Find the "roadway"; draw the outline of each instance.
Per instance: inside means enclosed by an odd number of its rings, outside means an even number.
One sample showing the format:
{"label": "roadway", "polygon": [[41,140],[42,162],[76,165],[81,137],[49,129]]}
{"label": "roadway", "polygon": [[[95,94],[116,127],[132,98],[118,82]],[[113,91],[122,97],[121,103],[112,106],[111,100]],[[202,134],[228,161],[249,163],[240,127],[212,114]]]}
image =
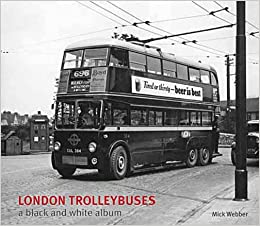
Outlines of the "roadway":
{"label": "roadway", "polygon": [[[208,204],[214,200],[217,196],[234,187],[234,180],[235,168],[232,164],[230,158],[230,148],[220,148],[220,152],[223,153],[223,156],[213,159],[213,163],[204,167],[198,166],[191,168],[187,168],[181,164],[162,170],[154,170],[150,172],[135,174],[122,180],[117,181],[115,180],[109,181],[98,175],[96,170],[78,170],[72,179],[63,179],[57,172],[52,169],[50,159],[50,153],[13,156],[2,156],[2,160],[1,219],[1,223],[6,225],[13,224],[47,224],[51,225],[62,224],[75,224],[79,225],[88,224],[118,224],[122,225],[143,224],[184,224],[190,220],[193,216]],[[112,205],[108,206],[96,205],[86,205],[80,206],[72,205],[68,202],[63,205],[37,205],[33,206],[19,205],[17,197],[36,196],[63,196],[67,199],[70,195],[104,197],[105,195],[140,196],[154,196],[155,201],[155,205]],[[248,160],[247,171],[248,169],[248,180],[259,176],[259,171],[258,160]],[[71,211],[77,211],[77,216],[73,216]],[[110,216],[103,216],[106,214],[110,214]]]}

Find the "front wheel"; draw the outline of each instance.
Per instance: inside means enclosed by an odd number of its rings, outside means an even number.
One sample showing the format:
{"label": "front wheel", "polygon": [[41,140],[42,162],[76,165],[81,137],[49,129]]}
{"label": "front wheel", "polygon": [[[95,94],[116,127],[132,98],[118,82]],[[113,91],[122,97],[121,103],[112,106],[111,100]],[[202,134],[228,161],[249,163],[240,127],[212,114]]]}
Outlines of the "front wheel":
{"label": "front wheel", "polygon": [[231,152],[231,161],[234,166],[236,166],[236,154],[234,149],[232,149]]}
{"label": "front wheel", "polygon": [[198,162],[199,160],[199,165],[204,166],[208,164],[209,162],[210,164],[210,152],[208,148],[206,147],[204,147],[199,150]]}
{"label": "front wheel", "polygon": [[76,169],[75,167],[67,167],[65,168],[58,168],[57,170],[60,175],[64,178],[68,178],[73,177],[71,176],[75,173]]}
{"label": "front wheel", "polygon": [[118,146],[120,147],[117,147],[113,150],[111,155],[110,158],[110,167],[111,177],[115,179],[122,179],[126,176],[128,167],[128,159],[126,151],[122,146]]}
{"label": "front wheel", "polygon": [[197,149],[193,148],[190,148],[188,151],[188,153],[187,157],[186,162],[185,162],[188,167],[194,167],[196,165],[198,158],[198,153]]}

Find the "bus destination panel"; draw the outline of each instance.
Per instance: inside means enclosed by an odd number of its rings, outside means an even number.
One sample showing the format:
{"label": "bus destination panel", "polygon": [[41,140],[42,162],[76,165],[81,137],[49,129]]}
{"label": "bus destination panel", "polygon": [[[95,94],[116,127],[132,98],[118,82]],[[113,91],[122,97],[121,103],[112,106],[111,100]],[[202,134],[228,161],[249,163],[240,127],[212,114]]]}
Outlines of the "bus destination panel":
{"label": "bus destination panel", "polygon": [[59,94],[64,93],[79,93],[86,92],[84,93],[93,92],[103,92],[105,91],[107,76],[107,68],[105,67],[101,67],[99,68],[86,69],[76,70],[69,70],[63,71],[61,72],[59,85],[58,92]]}

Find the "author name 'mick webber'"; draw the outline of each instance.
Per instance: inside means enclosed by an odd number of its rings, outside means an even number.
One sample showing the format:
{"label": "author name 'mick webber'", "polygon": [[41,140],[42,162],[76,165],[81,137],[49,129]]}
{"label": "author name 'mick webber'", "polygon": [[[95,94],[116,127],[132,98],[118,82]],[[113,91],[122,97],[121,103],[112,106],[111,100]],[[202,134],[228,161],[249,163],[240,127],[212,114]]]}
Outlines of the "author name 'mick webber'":
{"label": "author name 'mick webber'", "polygon": [[248,213],[247,212],[237,211],[216,211],[212,212],[212,217],[247,217],[248,215]]}

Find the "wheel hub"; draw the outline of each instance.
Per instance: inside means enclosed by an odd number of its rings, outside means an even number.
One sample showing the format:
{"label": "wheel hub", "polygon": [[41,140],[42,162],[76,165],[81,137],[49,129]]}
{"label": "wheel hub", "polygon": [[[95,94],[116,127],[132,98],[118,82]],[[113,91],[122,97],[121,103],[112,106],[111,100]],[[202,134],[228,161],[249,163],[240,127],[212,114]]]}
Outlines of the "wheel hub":
{"label": "wheel hub", "polygon": [[195,158],[196,157],[195,150],[191,150],[190,155],[190,159],[193,161]]}
{"label": "wheel hub", "polygon": [[208,153],[207,149],[203,149],[202,155],[203,157],[203,159],[207,159],[208,157]]}
{"label": "wheel hub", "polygon": [[123,156],[119,156],[118,161],[118,167],[120,170],[124,169],[125,164],[125,160]]}

